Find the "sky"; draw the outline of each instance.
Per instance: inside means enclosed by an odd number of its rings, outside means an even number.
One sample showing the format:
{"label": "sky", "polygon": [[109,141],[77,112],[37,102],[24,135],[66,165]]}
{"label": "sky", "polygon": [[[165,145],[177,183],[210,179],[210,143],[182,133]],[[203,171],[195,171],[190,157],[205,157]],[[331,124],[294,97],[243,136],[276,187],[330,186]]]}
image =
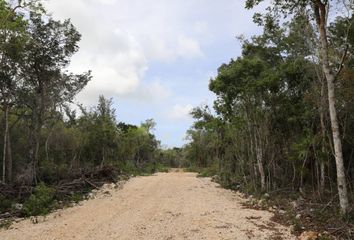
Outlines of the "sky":
{"label": "sky", "polygon": [[261,8],[252,11],[244,9],[244,0],[87,0],[48,0],[47,9],[56,20],[70,19],[82,36],[79,46],[80,50],[73,56],[69,70],[77,74],[91,69],[93,79],[77,97],[76,101],[88,107],[93,106],[97,103],[100,94],[113,99],[118,121],[138,125],[147,119],[153,118],[157,124],[154,133],[165,147],[179,147],[186,143],[186,132],[194,122],[189,113],[192,108],[205,104],[212,105],[216,97],[208,89],[209,80],[216,76],[217,69],[222,63],[226,63],[241,54],[241,46],[235,36],[243,35],[247,37],[261,33],[261,29],[252,22],[253,13]]}

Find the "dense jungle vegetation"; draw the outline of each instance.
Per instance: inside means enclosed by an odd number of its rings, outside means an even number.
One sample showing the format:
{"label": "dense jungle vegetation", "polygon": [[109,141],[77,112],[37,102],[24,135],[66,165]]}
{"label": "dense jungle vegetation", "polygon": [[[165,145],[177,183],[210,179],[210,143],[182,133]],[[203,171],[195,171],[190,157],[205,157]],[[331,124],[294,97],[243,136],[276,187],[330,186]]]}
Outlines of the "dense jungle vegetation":
{"label": "dense jungle vegetation", "polygon": [[[199,170],[201,175],[214,176],[223,186],[256,195],[282,193],[287,197],[311,197],[312,201],[333,207],[336,215],[349,216],[353,209],[354,172],[354,26],[352,1],[304,0],[296,1],[278,0],[272,2],[264,13],[254,15],[254,22],[263,28],[263,34],[248,39],[242,36],[237,37],[242,44],[242,54],[219,67],[217,76],[210,80],[209,89],[218,97],[213,106],[199,106],[192,111],[195,122],[187,133],[188,143],[182,148],[163,150],[160,143],[153,134],[155,123],[151,118],[137,126],[119,121],[111,99],[101,96],[96,107],[73,106],[75,97],[91,79],[91,71],[76,74],[66,71],[71,58],[79,49],[80,34],[69,20],[59,22],[47,15],[39,0],[19,1],[17,6],[4,0],[0,0],[0,100],[1,140],[2,185],[21,186],[35,186],[40,183],[55,185],[78,174],[113,165],[122,172],[133,173],[154,172],[163,166],[182,167]],[[254,8],[262,0],[246,0],[246,8]],[[0,193],[0,200],[9,197]]]}
{"label": "dense jungle vegetation", "polygon": [[[10,1],[0,0],[0,102],[1,108],[0,117],[1,125],[0,132],[1,156],[0,213],[10,211],[12,202],[23,201],[35,190],[34,186],[40,183],[39,190],[45,195],[53,191],[46,189],[46,185],[57,186],[63,182],[109,166],[121,173],[132,174],[152,173],[162,168],[162,162],[173,161],[170,156],[172,150],[163,150],[153,133],[155,125],[154,119],[148,119],[137,126],[119,121],[112,100],[101,95],[95,107],[89,108],[74,104],[74,99],[92,78],[89,70],[80,74],[73,74],[67,70],[71,57],[79,50],[78,45],[81,35],[69,20],[57,21],[47,14],[40,1]],[[72,196],[76,192],[70,192]]]}
{"label": "dense jungle vegetation", "polygon": [[[265,13],[254,15],[254,22],[263,28],[263,34],[247,39],[242,36],[238,38],[242,45],[242,55],[219,67],[217,76],[210,80],[209,89],[218,96],[213,106],[201,106],[194,109],[192,113],[195,123],[188,132],[190,143],[185,146],[187,165],[200,171],[202,175],[217,175],[218,181],[227,187],[244,191],[249,194],[274,193],[283,193],[282,198],[294,198],[312,195],[311,201],[318,203],[325,203],[336,209],[330,215],[335,214],[338,209],[345,215],[352,210],[354,182],[354,136],[354,85],[353,58],[354,50],[353,1],[273,1]],[[246,8],[252,8],[261,2],[250,0],[246,2]],[[331,218],[323,215],[322,218]]]}

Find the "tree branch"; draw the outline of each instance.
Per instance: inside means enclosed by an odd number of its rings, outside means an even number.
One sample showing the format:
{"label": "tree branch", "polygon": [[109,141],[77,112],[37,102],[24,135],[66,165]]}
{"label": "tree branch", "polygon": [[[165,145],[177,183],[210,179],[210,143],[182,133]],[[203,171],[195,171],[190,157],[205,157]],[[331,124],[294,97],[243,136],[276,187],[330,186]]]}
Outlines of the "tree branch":
{"label": "tree branch", "polygon": [[335,78],[337,78],[339,74],[340,74],[343,69],[344,63],[346,59],[349,47],[348,43],[347,45],[346,43],[346,47],[342,56],[340,63],[339,68],[336,74],[335,73]]}

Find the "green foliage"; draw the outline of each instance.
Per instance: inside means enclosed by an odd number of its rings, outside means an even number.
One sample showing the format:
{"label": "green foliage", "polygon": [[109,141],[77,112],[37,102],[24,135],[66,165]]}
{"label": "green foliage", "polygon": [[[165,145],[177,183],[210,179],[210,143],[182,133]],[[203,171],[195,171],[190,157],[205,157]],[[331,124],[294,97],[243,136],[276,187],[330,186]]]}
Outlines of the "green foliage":
{"label": "green foliage", "polygon": [[200,172],[200,168],[194,165],[192,166],[190,166],[184,169],[184,171],[189,172],[199,173]]}
{"label": "green foliage", "polygon": [[2,213],[11,211],[12,206],[14,202],[14,200],[10,198],[6,198],[2,196],[0,196],[0,213],[2,212],[4,212]]}
{"label": "green foliage", "polygon": [[83,200],[85,199],[85,195],[81,193],[73,193],[75,194],[71,195],[69,201],[73,202],[78,203]]}
{"label": "green foliage", "polygon": [[6,219],[4,220],[0,220],[0,229],[9,229],[10,225],[11,227],[12,221],[10,220]]}
{"label": "green foliage", "polygon": [[302,227],[303,227],[300,219],[297,219],[294,215],[292,218],[293,233],[301,233],[303,231]]}
{"label": "green foliage", "polygon": [[[187,133],[189,142],[183,149],[186,161],[184,165],[189,170],[197,171],[203,176],[218,175],[217,180],[222,186],[256,195],[262,192],[261,172],[263,172],[266,191],[277,191],[281,189],[310,189],[321,192],[321,167],[324,174],[326,186],[332,186],[336,182],[333,151],[325,81],[323,77],[322,67],[318,59],[318,40],[317,31],[311,23],[313,19],[304,8],[310,1],[297,2],[275,1],[265,14],[257,14],[254,19],[265,28],[262,35],[253,37],[249,40],[241,39],[243,46],[242,55],[219,67],[217,76],[210,81],[209,88],[217,97],[214,106],[215,114],[206,106],[196,108],[191,112],[196,121]],[[339,120],[343,134],[343,148],[347,174],[351,180],[354,175],[352,148],[354,143],[352,135],[345,133],[354,131],[353,105],[353,75],[352,66],[354,53],[352,41],[352,16],[347,17],[341,16],[334,20],[329,26],[330,57],[331,65],[336,66],[343,55],[343,49],[347,43],[347,54],[336,84]],[[262,1],[247,1],[247,7],[251,8]],[[278,17],[286,13],[292,13],[284,21]]]}
{"label": "green foliage", "polygon": [[215,164],[214,164],[209,167],[200,169],[199,172],[198,177],[211,177],[216,176],[219,172],[218,166]]}
{"label": "green foliage", "polygon": [[168,172],[169,168],[160,163],[154,162],[152,163],[147,164],[144,170],[146,172],[152,174],[158,172]]}
{"label": "green foliage", "polygon": [[54,200],[55,189],[51,187],[46,186],[44,183],[41,183],[36,187],[34,192],[24,204],[23,207],[23,211],[26,216],[34,216],[43,215],[43,216],[49,213],[53,207],[55,203]]}

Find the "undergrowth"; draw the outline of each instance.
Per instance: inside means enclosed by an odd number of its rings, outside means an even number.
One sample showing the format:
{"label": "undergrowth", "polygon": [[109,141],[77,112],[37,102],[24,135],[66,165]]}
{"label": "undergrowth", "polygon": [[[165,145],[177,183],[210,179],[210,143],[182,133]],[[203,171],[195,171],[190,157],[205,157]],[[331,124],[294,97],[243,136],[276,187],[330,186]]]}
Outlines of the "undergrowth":
{"label": "undergrowth", "polygon": [[[13,217],[20,217],[45,216],[55,209],[62,208],[66,206],[70,206],[74,203],[78,203],[87,198],[87,194],[92,190],[92,186],[82,188],[67,195],[60,195],[56,190],[57,185],[49,185],[41,181],[35,188],[32,194],[30,194],[27,198],[17,199],[8,197],[6,198],[0,195],[0,214],[7,214],[13,216],[5,219],[0,219],[0,228],[8,228],[11,224]],[[116,166],[120,171],[120,175],[114,180],[119,181],[125,179],[129,176],[146,176],[151,175],[157,172],[168,172],[169,168],[159,163],[150,163],[139,168],[132,164],[127,163]],[[21,209],[16,209],[16,204],[21,206]]]}

